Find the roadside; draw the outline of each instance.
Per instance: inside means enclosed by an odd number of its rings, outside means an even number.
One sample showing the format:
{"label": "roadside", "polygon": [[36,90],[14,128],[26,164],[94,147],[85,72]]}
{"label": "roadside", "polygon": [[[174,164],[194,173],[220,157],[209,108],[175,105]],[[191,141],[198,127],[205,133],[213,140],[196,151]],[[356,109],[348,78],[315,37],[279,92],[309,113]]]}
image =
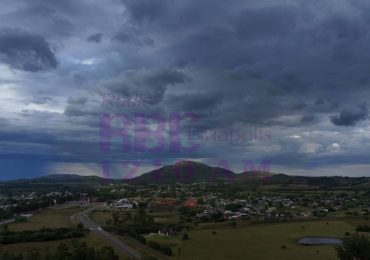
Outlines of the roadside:
{"label": "roadside", "polygon": [[139,259],[141,258],[139,253],[128,245],[108,232],[104,231],[100,226],[89,218],[89,214],[93,211],[101,207],[102,206],[96,206],[79,213],[77,213],[71,216],[71,220],[73,221],[77,221],[81,223],[87,228],[89,228],[92,232],[98,236],[106,242],[124,254],[131,258],[135,259]]}

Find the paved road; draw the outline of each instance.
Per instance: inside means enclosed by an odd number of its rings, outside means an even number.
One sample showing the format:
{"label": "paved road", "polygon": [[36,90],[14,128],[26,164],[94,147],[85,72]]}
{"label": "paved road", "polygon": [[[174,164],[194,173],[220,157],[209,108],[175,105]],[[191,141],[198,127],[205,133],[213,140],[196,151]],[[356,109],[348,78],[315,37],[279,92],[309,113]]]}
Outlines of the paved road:
{"label": "paved road", "polygon": [[100,226],[89,218],[89,213],[94,210],[96,209],[96,207],[94,208],[90,208],[85,211],[81,213],[78,213],[70,218],[75,219],[84,225],[84,227],[88,228],[93,232],[103,239],[108,243],[123,253],[131,258],[136,259],[140,259],[140,255],[137,251],[126,244],[108,232],[104,231]]}

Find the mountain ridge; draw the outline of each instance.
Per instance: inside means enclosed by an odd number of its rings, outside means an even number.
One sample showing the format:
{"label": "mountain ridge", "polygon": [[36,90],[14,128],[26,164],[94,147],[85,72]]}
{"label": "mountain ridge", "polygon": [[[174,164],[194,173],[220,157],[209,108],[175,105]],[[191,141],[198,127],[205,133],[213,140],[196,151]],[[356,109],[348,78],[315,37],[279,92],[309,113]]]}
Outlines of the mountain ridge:
{"label": "mountain ridge", "polygon": [[108,182],[113,183],[142,184],[172,184],[177,182],[182,183],[209,182],[215,182],[219,181],[228,182],[261,181],[265,184],[287,184],[326,185],[356,185],[370,181],[369,177],[326,176],[305,176],[289,175],[282,173],[276,173],[260,171],[248,171],[237,173],[227,169],[212,166],[202,163],[191,161],[180,161],[173,164],[163,166],[157,169],[152,170],[130,179],[113,179],[105,178],[94,175],[87,176],[75,174],[53,174],[41,176],[31,179],[22,179],[2,181],[1,183],[90,183],[103,184]]}

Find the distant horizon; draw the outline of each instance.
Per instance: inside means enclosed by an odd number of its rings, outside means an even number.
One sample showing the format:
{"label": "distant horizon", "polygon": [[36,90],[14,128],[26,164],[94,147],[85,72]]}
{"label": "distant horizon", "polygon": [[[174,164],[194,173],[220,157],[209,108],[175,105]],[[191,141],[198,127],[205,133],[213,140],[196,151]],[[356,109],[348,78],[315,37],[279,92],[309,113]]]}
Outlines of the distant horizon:
{"label": "distant horizon", "polygon": [[[121,180],[127,180],[135,178],[142,175],[161,168],[165,166],[169,166],[183,161],[179,161],[172,164],[163,165],[144,172],[138,173],[137,175],[133,176],[130,178],[124,178],[116,176],[112,176],[107,178],[101,175],[95,174],[82,174],[70,172],[62,173],[50,173],[42,175],[38,175],[30,178],[25,177],[21,178],[7,179],[1,179],[0,177],[0,181],[9,181],[25,179],[30,179],[30,180],[38,178],[56,175],[73,175],[85,177],[99,177],[104,179]],[[299,174],[289,173],[278,171],[269,171],[268,173],[276,175],[277,174],[282,174],[290,176],[309,177],[339,177],[362,178],[370,178],[370,176],[362,175],[350,176],[352,175],[319,175]],[[241,174],[245,172],[246,171],[235,171],[231,170],[233,173],[237,174]],[[201,163],[212,167],[216,167],[223,168],[216,165]],[[264,172],[263,170],[259,171],[257,168],[257,172]],[[250,170],[246,172],[255,172],[252,170]],[[195,161],[190,161],[186,160],[186,161],[191,162],[197,162]]]}

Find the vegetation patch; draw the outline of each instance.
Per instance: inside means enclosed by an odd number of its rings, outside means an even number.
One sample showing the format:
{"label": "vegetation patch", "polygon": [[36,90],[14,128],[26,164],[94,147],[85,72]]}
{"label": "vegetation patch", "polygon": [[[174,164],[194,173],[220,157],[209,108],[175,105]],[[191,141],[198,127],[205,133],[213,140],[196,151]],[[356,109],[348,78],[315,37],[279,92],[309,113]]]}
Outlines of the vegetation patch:
{"label": "vegetation patch", "polygon": [[80,225],[76,227],[66,228],[45,228],[38,230],[31,230],[16,232],[10,231],[5,224],[0,231],[0,243],[3,244],[22,243],[27,242],[31,242],[48,241],[65,239],[70,238],[79,238],[84,236],[89,233],[89,230],[84,228]]}

